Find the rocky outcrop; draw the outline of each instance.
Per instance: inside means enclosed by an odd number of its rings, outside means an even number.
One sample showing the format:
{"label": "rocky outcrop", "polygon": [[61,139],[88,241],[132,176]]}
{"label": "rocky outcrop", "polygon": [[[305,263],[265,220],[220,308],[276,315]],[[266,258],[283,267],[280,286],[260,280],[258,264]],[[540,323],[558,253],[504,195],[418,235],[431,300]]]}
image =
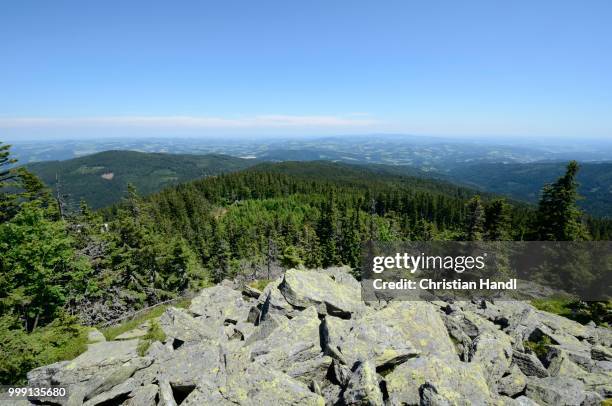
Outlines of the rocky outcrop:
{"label": "rocky outcrop", "polygon": [[165,342],[153,342],[144,355],[138,349],[139,340],[146,332],[146,325],[108,342],[96,331],[91,332],[88,350],[72,361],[64,361],[33,370],[27,375],[32,386],[62,385],[68,388],[69,398],[53,400],[50,404],[87,405],[389,405],[594,405],[612,395],[612,354],[609,329],[587,326],[540,311],[523,302],[488,302],[398,301],[362,302],[359,284],[345,268],[322,270],[290,270],[260,292],[252,288],[234,289],[230,283],[205,289],[194,298],[188,310],[169,308],[156,322],[166,335]]}

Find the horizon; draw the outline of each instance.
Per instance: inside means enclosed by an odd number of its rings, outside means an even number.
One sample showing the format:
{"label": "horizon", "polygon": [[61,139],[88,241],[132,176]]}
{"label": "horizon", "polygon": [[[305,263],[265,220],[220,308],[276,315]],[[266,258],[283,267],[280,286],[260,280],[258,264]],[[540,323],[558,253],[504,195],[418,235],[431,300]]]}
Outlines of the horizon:
{"label": "horizon", "polygon": [[0,65],[0,86],[5,96],[0,102],[0,135],[10,139],[78,139],[164,137],[313,137],[399,133],[448,138],[533,138],[549,140],[560,138],[612,140],[612,28],[608,23],[612,10],[610,2],[595,1],[584,4],[553,1],[532,2],[522,1],[505,6],[477,0],[459,4],[450,2],[422,3],[389,2],[384,5],[342,1],[331,4],[322,1],[289,4],[277,1],[254,4],[242,0],[229,4],[187,2],[176,8],[162,2],[106,2],[98,5],[67,1],[46,4],[30,0],[5,5],[0,19],[1,51],[7,63]]}

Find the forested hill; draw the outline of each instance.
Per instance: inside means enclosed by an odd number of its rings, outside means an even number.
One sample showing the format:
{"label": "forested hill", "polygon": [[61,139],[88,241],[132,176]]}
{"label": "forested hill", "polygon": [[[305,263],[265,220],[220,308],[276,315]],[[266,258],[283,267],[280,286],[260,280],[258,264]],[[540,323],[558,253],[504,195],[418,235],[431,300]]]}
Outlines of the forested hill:
{"label": "forested hill", "polygon": [[[453,181],[495,193],[534,203],[538,201],[543,183],[551,182],[565,172],[565,163],[556,162],[550,163],[534,163],[506,164],[498,163],[465,165],[456,167],[448,175]],[[577,178],[579,185],[578,191],[585,198],[578,201],[578,205],[584,209],[589,214],[600,217],[612,217],[612,161],[603,163],[581,163]]]}
{"label": "forested hill", "polygon": [[93,208],[104,207],[118,202],[125,192],[128,183],[132,183],[143,196],[158,191],[167,186],[194,179],[243,169],[253,165],[256,161],[215,154],[199,155],[152,153],[145,153],[133,151],[106,151],[90,155],[63,161],[50,161],[27,164],[27,168],[41,178],[45,184],[55,189],[59,177],[61,193],[68,204],[77,207],[82,198]]}

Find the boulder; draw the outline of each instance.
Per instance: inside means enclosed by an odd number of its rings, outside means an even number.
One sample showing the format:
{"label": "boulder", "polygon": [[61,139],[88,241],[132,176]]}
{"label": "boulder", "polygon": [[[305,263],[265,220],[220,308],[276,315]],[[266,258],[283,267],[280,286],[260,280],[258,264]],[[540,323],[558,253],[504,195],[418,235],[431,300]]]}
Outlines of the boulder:
{"label": "boulder", "polygon": [[525,388],[527,382],[527,378],[517,366],[513,365],[505,376],[501,377],[497,384],[497,389],[498,393],[511,397],[523,392]]}
{"label": "boulder", "polygon": [[88,343],[93,343],[102,342],[106,341],[106,337],[97,329],[95,328],[91,328],[88,332]]}
{"label": "boulder", "polygon": [[527,383],[525,391],[526,396],[543,405],[567,406],[574,405],[580,405],[586,397],[583,383],[573,378],[561,377],[548,377],[546,378],[533,378]]}
{"label": "boulder", "polygon": [[591,357],[593,360],[604,361],[612,361],[612,349],[601,345],[594,345],[591,349]]}
{"label": "boulder", "polygon": [[514,364],[518,366],[525,375],[530,376],[543,377],[547,377],[550,375],[544,366],[543,366],[541,361],[533,354],[524,353],[514,350],[512,359]]}
{"label": "boulder", "polygon": [[175,346],[177,347],[183,343],[190,342],[199,342],[204,341],[214,343],[224,341],[225,335],[223,322],[219,320],[192,317],[186,310],[169,307],[161,317],[159,323],[169,342],[176,342]]}
{"label": "boulder", "polygon": [[495,390],[494,385],[508,370],[510,366],[513,352],[509,337],[500,331],[492,330],[488,330],[478,335],[473,341],[470,349],[469,358],[470,362],[476,362],[481,364],[488,380]]}
{"label": "boulder", "polygon": [[156,398],[158,394],[159,390],[158,386],[154,384],[146,384],[148,385],[140,386],[133,390],[124,404],[126,406],[150,406],[156,404]]}
{"label": "boulder", "polygon": [[288,303],[297,308],[305,308],[314,305],[320,315],[328,315],[348,319],[354,316],[352,314],[361,312],[365,307],[361,299],[361,291],[358,287],[337,282],[329,275],[321,272],[292,269],[286,272],[282,281],[278,288]]}
{"label": "boulder", "polygon": [[332,360],[328,357],[323,357],[319,334],[320,322],[316,308],[312,306],[301,312],[298,316],[279,325],[265,338],[254,342],[249,347],[253,360],[272,369],[278,370],[300,379],[306,383],[313,379],[323,379]]}
{"label": "boulder", "polygon": [[457,360],[443,359],[433,356],[410,359],[398,366],[389,374],[385,378],[387,392],[389,397],[388,405],[416,405],[421,404],[424,389],[430,385],[434,387],[438,399],[446,399],[450,404],[475,405],[493,404],[493,397],[489,389],[482,367],[478,364],[464,363]]}
{"label": "boulder", "polygon": [[223,285],[217,285],[203,290],[198,295],[192,299],[189,311],[197,316],[201,316],[207,319],[212,319],[221,323],[231,323],[235,324],[240,321],[246,321],[252,303],[244,299],[242,293]]}
{"label": "boulder", "polygon": [[387,368],[399,364],[420,353],[412,343],[413,334],[412,325],[406,325],[398,321],[400,310],[395,306],[386,313],[378,312],[370,312],[362,318],[357,320],[344,320],[333,317],[325,317],[321,330],[321,340],[325,348],[325,353],[350,367],[359,360],[371,360],[376,368]]}
{"label": "boulder", "polygon": [[369,361],[364,362],[358,362],[354,368],[354,371],[349,378],[345,389],[342,396],[343,400],[346,405],[384,406],[382,391],[380,389],[378,380],[374,366]]}

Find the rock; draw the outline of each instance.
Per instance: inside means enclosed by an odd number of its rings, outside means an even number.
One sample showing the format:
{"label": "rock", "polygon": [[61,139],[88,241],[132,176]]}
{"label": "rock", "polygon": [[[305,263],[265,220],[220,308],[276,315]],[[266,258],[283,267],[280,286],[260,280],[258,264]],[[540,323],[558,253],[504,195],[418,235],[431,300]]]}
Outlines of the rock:
{"label": "rock", "polygon": [[527,384],[525,391],[525,395],[537,402],[546,405],[564,406],[579,405],[582,403],[586,396],[583,383],[575,379],[564,377],[549,377],[545,378],[533,378]]}
{"label": "rock", "polygon": [[144,325],[142,325],[138,327],[123,333],[114,338],[116,339],[114,340],[129,340],[141,338],[145,336],[148,332],[148,326]]}
{"label": "rock", "polygon": [[158,394],[159,388],[156,384],[148,384],[147,385],[141,386],[132,391],[128,399],[124,404],[126,406],[150,406],[156,404],[156,398]]}
{"label": "rock", "polygon": [[269,336],[275,329],[282,325],[286,325],[290,320],[286,317],[281,315],[275,314],[269,314],[265,319],[260,322],[257,326],[253,328],[250,334],[245,337],[245,345],[250,345],[256,342],[256,341],[263,340]]}
{"label": "rock", "polygon": [[[104,393],[107,396],[102,396],[103,401],[97,400],[99,404],[124,394],[131,392],[135,386],[133,380],[130,386],[126,384],[127,380],[138,370],[148,367],[153,361],[147,358],[136,358],[118,367],[105,374],[94,376],[86,385],[87,389],[83,391],[85,400],[93,399]],[[120,387],[114,392],[110,393],[106,392],[118,386]],[[95,400],[92,404],[97,404]]]}
{"label": "rock", "polygon": [[[281,276],[274,281],[268,284],[258,299],[259,314],[257,320],[252,320],[256,325],[267,318],[269,314],[282,315],[280,316],[294,317],[300,311],[293,308],[293,307],[285,298],[279,289],[279,285],[283,282],[283,277]],[[252,319],[254,311],[252,309],[248,319]]]}
{"label": "rock", "polygon": [[[612,396],[612,358],[610,329],[581,325],[537,310],[527,303],[476,301],[381,301],[365,304],[361,299],[360,285],[344,267],[311,271],[291,270],[260,292],[248,289],[241,292],[234,289],[241,284],[227,282],[200,292],[189,310],[169,308],[158,321],[168,339],[150,344],[145,358],[137,355],[138,338],[147,333],[147,325],[118,336],[119,340],[106,342],[97,330],[90,330],[88,351],[71,361],[63,361],[28,372],[29,386],[67,386],[70,397],[59,402],[66,405],[222,405],[404,405],[536,405],[578,404],[590,406]],[[546,344],[546,356],[540,359],[522,345],[527,340]]]}
{"label": "rock", "polygon": [[284,372],[307,383],[314,379],[322,380],[332,360],[328,357],[323,357],[319,336],[319,329],[320,323],[316,310],[313,306],[304,310],[296,317],[277,327],[263,340],[256,341],[249,347],[254,360],[270,368]]}
{"label": "rock", "polygon": [[510,366],[513,352],[509,337],[500,331],[489,330],[482,333],[477,336],[472,343],[469,355],[470,362],[476,362],[481,364],[488,380],[492,385],[500,379],[508,370]]}
{"label": "rock", "polygon": [[558,376],[573,377],[577,378],[587,373],[585,370],[581,368],[571,360],[567,353],[557,348],[552,348],[547,356],[549,361],[549,364],[547,369],[550,376]]}
{"label": "rock", "polygon": [[241,370],[237,370],[227,375],[227,382],[217,389],[222,398],[234,404],[243,405],[311,405],[324,406],[324,398],[310,391],[305,384],[293,379],[279,371],[267,368],[259,363],[246,364]]}
{"label": "rock", "polygon": [[434,386],[438,395],[447,400],[452,404],[473,404],[482,405],[494,403],[481,366],[479,364],[463,363],[457,360],[442,359],[433,356],[413,358],[398,366],[389,374],[385,378],[387,392],[389,397],[388,405],[417,405],[421,403],[422,392],[421,387],[426,384]]}
{"label": "rock", "polygon": [[419,354],[411,342],[412,335],[408,327],[393,319],[395,312],[381,315],[380,312],[373,312],[356,321],[339,319],[334,317],[326,317],[321,327],[321,340],[325,347],[325,353],[350,367],[356,362],[363,359],[372,360],[376,368],[386,368],[400,363]]}
{"label": "rock", "polygon": [[585,384],[585,390],[594,392],[598,393],[601,397],[606,398],[612,398],[612,373],[609,372],[605,373],[593,373],[583,374],[577,378]]}
{"label": "rock", "polygon": [[163,358],[170,355],[173,350],[158,341],[153,341],[150,345],[146,352],[146,356],[154,359]]}
{"label": "rock", "polygon": [[88,332],[88,343],[94,343],[107,341],[105,337],[99,330],[95,328],[91,328]]}
{"label": "rock", "polygon": [[159,323],[169,342],[177,341],[177,346],[187,342],[194,342],[205,341],[214,343],[224,341],[225,336],[223,322],[218,320],[199,318],[195,318],[188,314],[185,310],[169,307],[161,317]]}
{"label": "rock", "polygon": [[255,298],[253,299],[258,299],[261,295],[261,291],[253,287],[248,285],[244,285],[242,289],[242,295],[248,297]]}
{"label": "rock", "polygon": [[344,285],[353,290],[357,289],[361,289],[361,285],[351,274],[351,268],[347,266],[342,267],[332,267],[324,269],[317,270],[317,272],[323,273],[328,275],[337,283]]}
{"label": "rock", "polygon": [[497,389],[500,394],[512,397],[522,392],[525,388],[527,382],[527,378],[517,366],[513,365],[509,371],[508,374],[502,377],[497,384]]}
{"label": "rock", "polygon": [[88,345],[88,350],[71,361],[65,361],[53,364],[33,370],[28,373],[28,385],[40,387],[55,385],[67,387],[69,393],[68,404],[81,404],[84,398],[97,388],[107,377],[111,376],[132,360],[139,358],[136,349],[138,340],[120,341],[100,342]]}
{"label": "rock", "polygon": [[244,299],[241,293],[221,284],[202,290],[199,295],[192,299],[189,311],[196,315],[222,323],[231,323],[235,324],[240,321],[246,321],[251,304]]}
{"label": "rock", "polygon": [[523,395],[518,397],[515,400],[518,406],[540,406],[540,405],[531,399],[526,396]]}
{"label": "rock", "polygon": [[361,289],[337,282],[331,277],[325,273],[292,269],[286,272],[282,281],[278,288],[288,303],[297,308],[305,308],[314,305],[320,315],[330,315],[347,319],[351,318],[353,314],[361,312],[365,306],[361,300]]}
{"label": "rock", "polygon": [[589,327],[564,317],[554,314],[537,310],[536,313],[539,320],[545,325],[557,333],[569,334],[570,335],[580,339],[588,339],[592,337],[592,334]]}
{"label": "rock", "polygon": [[585,399],[582,401],[581,406],[598,406],[602,405],[603,401],[603,399],[598,393],[594,392],[585,392]]}
{"label": "rock", "polygon": [[174,351],[165,359],[158,360],[159,368],[164,378],[173,388],[195,386],[199,381],[204,380],[211,382],[217,382],[221,379],[220,375],[222,371],[222,359],[223,351],[219,345],[213,345],[206,343],[198,343],[190,346],[184,346]]}
{"label": "rock", "polygon": [[349,378],[345,389],[343,393],[343,400],[346,405],[357,405],[380,406],[384,405],[383,396],[379,386],[375,368],[370,362],[366,361],[357,363],[354,371]]}
{"label": "rock", "polygon": [[549,376],[548,372],[539,359],[533,354],[528,354],[513,350],[513,363],[519,367],[524,374],[528,376],[545,377]]}
{"label": "rock", "polygon": [[159,388],[159,403],[164,406],[178,406],[174,398],[173,392],[168,380],[162,377],[158,382]]}
{"label": "rock", "polygon": [[591,357],[593,360],[606,361],[612,361],[612,349],[604,347],[605,346],[599,345],[594,345],[591,349]]}
{"label": "rock", "polygon": [[92,406],[99,405],[108,404],[112,402],[117,404],[121,400],[128,397],[131,392],[136,389],[136,387],[133,379],[130,378],[123,382],[112,386],[112,389],[106,387],[103,392],[89,400],[84,403],[84,406]]}

